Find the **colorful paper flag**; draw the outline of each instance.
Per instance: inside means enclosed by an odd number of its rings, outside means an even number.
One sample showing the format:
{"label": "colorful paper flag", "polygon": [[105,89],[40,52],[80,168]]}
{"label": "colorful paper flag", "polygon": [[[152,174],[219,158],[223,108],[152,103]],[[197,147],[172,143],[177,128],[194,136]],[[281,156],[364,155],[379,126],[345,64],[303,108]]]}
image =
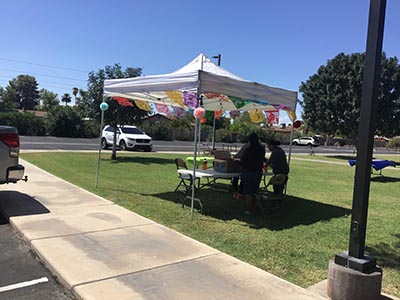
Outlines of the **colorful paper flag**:
{"label": "colorful paper flag", "polygon": [[183,94],[183,101],[184,105],[188,107],[189,108],[196,108],[198,103],[197,94],[195,93],[185,91]]}
{"label": "colorful paper flag", "polygon": [[260,110],[252,110],[254,111],[249,111],[250,118],[253,123],[263,123],[264,121],[264,115],[262,111]]}
{"label": "colorful paper flag", "polygon": [[238,111],[230,111],[230,116],[233,120],[234,119],[240,115],[240,112]]}
{"label": "colorful paper flag", "polygon": [[134,100],[136,106],[140,109],[145,111],[152,112],[152,110],[150,106],[146,101],[140,100]]}
{"label": "colorful paper flag", "polygon": [[234,104],[237,109],[239,109],[245,105],[251,102],[247,100],[245,100],[245,99],[232,96],[229,96],[229,98]]}
{"label": "colorful paper flag", "polygon": [[173,101],[178,104],[182,107],[184,107],[183,99],[182,94],[180,91],[165,91],[166,95]]}
{"label": "colorful paper flag", "polygon": [[217,121],[219,119],[224,112],[225,111],[221,110],[219,111],[214,111],[214,117]]}
{"label": "colorful paper flag", "polygon": [[116,96],[111,98],[116,101],[117,101],[119,105],[124,106],[133,106],[133,105],[127,98],[119,97]]}
{"label": "colorful paper flag", "polygon": [[291,110],[287,110],[287,113],[292,122],[293,122],[295,121],[297,117],[295,112]]}
{"label": "colorful paper flag", "polygon": [[266,115],[267,123],[272,125],[273,124],[279,124],[279,110],[276,110],[272,111],[265,111]]}
{"label": "colorful paper flag", "polygon": [[178,117],[186,115],[186,111],[183,108],[179,107],[172,107],[173,109],[174,114]]}
{"label": "colorful paper flag", "polygon": [[163,104],[155,103],[154,104],[158,112],[161,113],[166,114],[168,116],[170,115],[170,111],[167,105]]}

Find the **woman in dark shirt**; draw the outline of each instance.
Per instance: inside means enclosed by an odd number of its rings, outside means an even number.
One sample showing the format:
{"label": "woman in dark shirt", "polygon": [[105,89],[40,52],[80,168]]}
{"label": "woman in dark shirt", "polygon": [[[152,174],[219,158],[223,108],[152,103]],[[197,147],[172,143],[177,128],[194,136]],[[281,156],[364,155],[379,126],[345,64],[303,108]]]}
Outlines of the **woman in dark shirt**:
{"label": "woman in dark shirt", "polygon": [[252,133],[249,137],[249,145],[244,151],[240,162],[242,169],[242,174],[241,178],[243,186],[243,192],[248,206],[248,210],[244,213],[249,214],[253,212],[255,208],[255,193],[257,193],[262,176],[262,172],[263,162],[265,159],[265,148],[262,146],[256,133]]}

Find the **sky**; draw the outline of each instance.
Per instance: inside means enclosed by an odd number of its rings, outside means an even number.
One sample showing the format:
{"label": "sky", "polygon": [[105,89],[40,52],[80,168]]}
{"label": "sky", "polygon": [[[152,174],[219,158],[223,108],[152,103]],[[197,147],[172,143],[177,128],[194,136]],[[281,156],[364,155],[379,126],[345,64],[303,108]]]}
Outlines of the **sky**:
{"label": "sky", "polygon": [[[245,1],[219,0],[118,0],[114,1],[96,0],[2,0],[0,15],[0,87],[6,87],[9,81],[21,74],[35,75],[40,88],[45,88],[61,95],[68,92],[72,96],[72,87],[85,88],[88,73],[119,62],[123,67],[141,67],[145,76],[168,73],[180,68],[203,52],[210,58],[221,53],[221,66],[245,79],[298,92],[301,82],[305,81],[330,59],[342,52],[346,54],[365,51],[370,0],[273,0],[249,0]],[[400,0],[387,0],[383,50],[390,56],[400,57]],[[281,122],[288,122],[286,115],[281,115]],[[296,112],[301,117],[300,107]]]}

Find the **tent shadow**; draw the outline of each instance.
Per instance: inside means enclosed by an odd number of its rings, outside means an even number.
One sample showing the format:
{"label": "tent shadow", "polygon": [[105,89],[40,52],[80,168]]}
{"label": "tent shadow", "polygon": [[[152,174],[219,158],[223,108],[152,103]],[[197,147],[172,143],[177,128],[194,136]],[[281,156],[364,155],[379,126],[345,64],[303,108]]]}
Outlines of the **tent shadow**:
{"label": "tent shadow", "polygon": [[7,220],[11,217],[20,216],[41,214],[45,214],[51,212],[47,208],[34,198],[26,194],[15,191],[0,191],[0,210]]}
{"label": "tent shadow", "polygon": [[134,163],[146,165],[155,164],[160,164],[167,165],[165,164],[171,165],[175,165],[174,161],[173,159],[169,159],[154,157],[148,156],[150,157],[146,157],[134,156],[136,157],[128,156],[116,156],[118,157],[114,160],[109,159],[111,158],[104,159],[106,158],[102,158],[103,161],[108,160],[112,163],[117,164],[127,164]]}
{"label": "tent shadow", "polygon": [[347,160],[345,161],[356,159],[356,157],[352,155],[333,155],[331,156],[326,156],[324,157],[331,158],[332,158],[340,160]]}
{"label": "tent shadow", "polygon": [[382,176],[373,177],[372,176],[370,180],[373,182],[387,183],[400,182],[400,178],[392,177],[383,176],[381,175]]}
{"label": "tent shadow", "polygon": [[379,266],[384,267],[388,267],[396,269],[400,269],[400,234],[394,234],[393,236],[397,239],[394,244],[385,243],[381,243],[374,245],[370,246],[366,246],[365,250],[367,254],[376,258]]}
{"label": "tent shadow", "polygon": [[[291,196],[287,196],[285,200],[275,209],[266,212],[265,218],[260,211],[256,211],[253,215],[248,215],[244,214],[246,206],[243,200],[232,199],[230,195],[218,193],[211,190],[201,191],[200,197],[203,204],[203,214],[210,217],[225,221],[232,220],[239,220],[249,224],[249,226],[256,229],[263,228],[267,228],[271,230],[282,230],[291,228],[302,225],[310,225],[322,221],[328,221],[331,219],[344,217],[350,215],[351,210],[341,207],[323,203],[308,199]],[[163,193],[153,194],[152,196],[160,198],[169,201],[181,204],[184,196],[176,192]],[[190,207],[190,203],[186,202],[184,208]],[[195,209],[200,207],[195,202]]]}

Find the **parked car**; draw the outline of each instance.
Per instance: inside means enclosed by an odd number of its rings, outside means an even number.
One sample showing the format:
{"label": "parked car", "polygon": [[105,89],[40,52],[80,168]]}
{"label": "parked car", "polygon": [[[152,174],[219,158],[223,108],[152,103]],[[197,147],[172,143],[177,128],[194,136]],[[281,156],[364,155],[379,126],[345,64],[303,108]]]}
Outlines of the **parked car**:
{"label": "parked car", "polygon": [[[152,138],[144,133],[138,128],[135,126],[126,125],[122,126],[117,126],[117,133],[116,142],[121,150],[143,150],[147,152],[152,151]],[[102,138],[101,143],[103,149],[107,149],[109,146],[113,145],[114,132],[114,128],[108,125],[103,129],[102,134]]]}
{"label": "parked car", "polygon": [[[23,179],[25,170],[24,166],[19,164],[19,157],[20,143],[18,131],[15,127],[5,126],[0,125],[0,184],[11,183],[15,183],[20,180]],[[25,176],[24,180],[27,181],[27,177]]]}
{"label": "parked car", "polygon": [[292,143],[294,145],[298,145],[315,146],[313,147],[319,146],[319,141],[312,137],[300,137],[298,138],[293,140]]}

